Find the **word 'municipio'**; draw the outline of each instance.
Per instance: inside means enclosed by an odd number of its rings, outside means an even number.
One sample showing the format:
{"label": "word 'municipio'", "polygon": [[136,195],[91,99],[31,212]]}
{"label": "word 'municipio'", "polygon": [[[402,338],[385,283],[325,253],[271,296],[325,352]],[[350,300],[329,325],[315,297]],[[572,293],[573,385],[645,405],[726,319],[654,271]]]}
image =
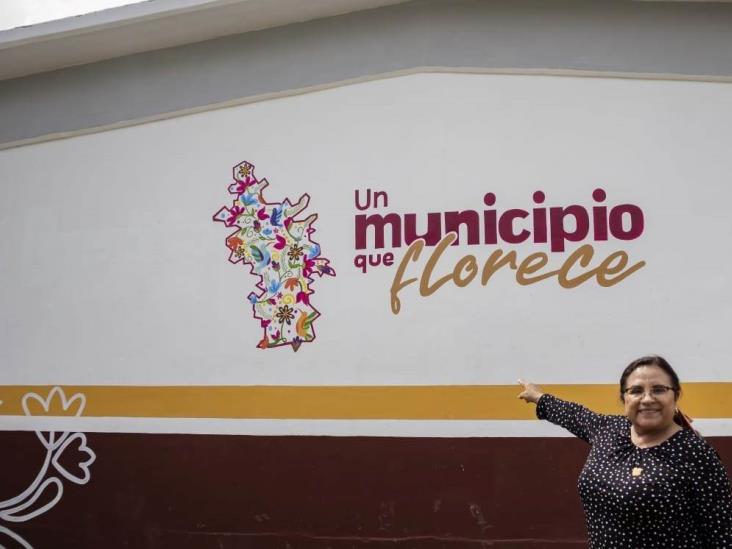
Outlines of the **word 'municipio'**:
{"label": "word 'municipio'", "polygon": [[[459,233],[462,226],[467,231],[467,245],[508,243],[517,244],[529,241],[539,244],[548,243],[552,252],[564,252],[566,242],[578,242],[590,238],[596,241],[606,241],[611,237],[620,240],[632,240],[639,237],[644,229],[644,215],[640,207],[633,204],[622,204],[609,208],[601,203],[606,200],[606,192],[598,187],[591,195],[598,204],[590,209],[578,204],[561,207],[535,207],[531,211],[519,208],[510,208],[500,212],[495,209],[487,209],[481,212],[469,210],[426,213],[427,227],[420,235],[417,230],[417,213],[359,214],[355,216],[355,249],[364,249],[368,247],[368,229],[372,227],[373,247],[377,249],[385,247],[385,228],[390,227],[391,247],[397,248],[409,244],[422,238],[427,246],[435,246],[447,233]],[[486,206],[493,206],[497,203],[495,193],[489,192],[484,195],[483,201]],[[536,205],[544,204],[545,192],[537,191],[533,195],[533,200]],[[384,194],[374,193],[374,208],[380,195],[384,202],[388,206],[388,197]],[[356,208],[367,209],[360,205],[356,190]],[[460,244],[459,236],[453,244]]]}
{"label": "word 'municipio'", "polygon": [[[496,195],[490,191],[482,197],[486,209],[437,212],[430,212],[421,216],[426,219],[426,226],[418,232],[416,213],[379,213],[359,214],[355,216],[355,250],[370,248],[380,250],[387,246],[387,228],[391,248],[409,247],[398,266],[391,289],[391,308],[394,315],[399,313],[401,306],[398,294],[404,287],[419,281],[419,295],[428,296],[450,281],[460,288],[469,285],[481,272],[480,281],[485,286],[495,272],[505,266],[516,271],[516,281],[523,286],[556,276],[561,287],[572,288],[594,278],[600,286],[609,287],[623,280],[645,265],[644,260],[629,266],[629,255],[623,250],[612,253],[595,267],[589,268],[595,252],[591,244],[586,243],[568,255],[559,269],[541,272],[549,263],[549,253],[534,252],[521,261],[515,252],[494,248],[480,269],[477,257],[471,254],[460,259],[448,273],[434,279],[438,264],[448,246],[461,244],[474,245],[512,245],[526,243],[545,245],[552,254],[565,252],[567,244],[589,240],[600,242],[613,240],[630,241],[642,235],[645,223],[643,210],[635,204],[626,203],[609,206],[604,204],[607,194],[604,189],[598,188],[591,193],[594,205],[543,206],[547,196],[540,189],[532,194],[532,209],[514,208],[496,209]],[[365,274],[370,267],[394,265],[394,252],[357,254],[353,264]],[[359,191],[355,190],[355,206],[361,211],[371,208],[388,207],[388,195],[382,191],[373,193],[368,189],[365,196],[365,204],[361,204]],[[410,263],[417,262],[424,247],[435,246],[419,277],[404,278]],[[581,274],[576,272],[578,268],[585,269]]]}

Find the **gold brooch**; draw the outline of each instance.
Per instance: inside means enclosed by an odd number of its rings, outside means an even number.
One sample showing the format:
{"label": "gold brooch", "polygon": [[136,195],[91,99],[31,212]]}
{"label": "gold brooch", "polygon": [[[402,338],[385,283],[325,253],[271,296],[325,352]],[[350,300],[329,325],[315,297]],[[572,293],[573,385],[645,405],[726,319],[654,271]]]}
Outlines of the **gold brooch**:
{"label": "gold brooch", "polygon": [[634,467],[632,470],[632,476],[634,477],[638,477],[642,474],[643,470],[642,468],[638,467]]}

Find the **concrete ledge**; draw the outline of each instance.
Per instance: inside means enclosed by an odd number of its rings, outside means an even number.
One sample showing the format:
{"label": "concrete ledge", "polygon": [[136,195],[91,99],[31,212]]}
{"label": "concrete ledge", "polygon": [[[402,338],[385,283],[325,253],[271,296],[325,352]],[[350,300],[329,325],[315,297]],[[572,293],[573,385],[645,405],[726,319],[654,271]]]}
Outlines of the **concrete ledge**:
{"label": "concrete ledge", "polygon": [[0,32],[0,80],[8,79],[117,57],[263,29],[397,3],[404,0],[259,0],[149,0],[86,14]]}
{"label": "concrete ledge", "polygon": [[246,102],[434,67],[440,70],[500,72],[527,72],[589,74],[729,81],[732,74],[732,4],[565,0],[503,0],[487,2],[476,0],[423,0],[195,43],[0,82],[0,147],[7,147]]}

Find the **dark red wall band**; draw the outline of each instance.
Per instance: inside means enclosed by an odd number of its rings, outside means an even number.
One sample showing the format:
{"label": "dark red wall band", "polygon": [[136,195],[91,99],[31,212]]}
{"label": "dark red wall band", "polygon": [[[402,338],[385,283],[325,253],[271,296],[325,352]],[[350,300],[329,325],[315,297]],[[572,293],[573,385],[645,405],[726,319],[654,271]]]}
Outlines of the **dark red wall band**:
{"label": "dark red wall band", "polygon": [[[296,549],[349,549],[353,548],[442,549],[502,547],[586,547],[583,517],[575,483],[588,449],[580,440],[563,438],[478,438],[468,439],[416,438],[271,437],[180,435],[88,434],[88,444],[96,454],[90,482],[82,486],[66,483],[61,501],[47,513],[21,524],[0,523],[24,537],[36,549],[50,548]],[[4,432],[0,434],[0,500],[14,496],[31,482],[42,462],[45,452],[32,432]],[[729,468],[732,463],[732,437],[710,439]],[[63,464],[73,470],[76,457],[71,452]]]}

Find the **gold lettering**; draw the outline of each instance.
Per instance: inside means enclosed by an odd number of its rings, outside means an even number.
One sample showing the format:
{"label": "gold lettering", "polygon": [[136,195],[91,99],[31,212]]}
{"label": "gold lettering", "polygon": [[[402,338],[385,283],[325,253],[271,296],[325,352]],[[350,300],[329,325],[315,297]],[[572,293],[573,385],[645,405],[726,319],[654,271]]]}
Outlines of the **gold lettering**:
{"label": "gold lettering", "polygon": [[557,275],[558,271],[552,271],[533,277],[527,277],[525,275],[534,273],[547,265],[548,261],[548,255],[542,252],[539,252],[528,255],[519,265],[516,274],[516,280],[521,285],[529,285],[553,276]]}
{"label": "gold lettering", "polygon": [[558,272],[558,281],[561,286],[568,289],[576,287],[590,279],[595,275],[595,270],[588,271],[574,278],[568,278],[569,271],[575,263],[579,262],[579,265],[584,268],[588,266],[594,254],[594,250],[591,245],[586,244],[574,251],[566,260]]}
{"label": "gold lettering", "polygon": [[417,261],[425,244],[424,239],[417,239],[409,246],[397,269],[390,291],[391,301],[391,309],[393,314],[399,314],[401,307],[401,303],[398,294],[403,288],[417,281],[417,278],[411,278],[403,281],[402,279],[406,270],[409,261]]}
{"label": "gold lettering", "polygon": [[[628,254],[623,251],[614,252],[606,258],[595,268],[591,268],[575,276],[570,276],[570,272],[576,265],[584,270],[588,268],[594,256],[594,248],[588,244],[580,247],[567,257],[560,269],[539,273],[550,262],[547,253],[539,252],[530,254],[517,266],[517,256],[515,250],[505,254],[499,249],[493,251],[487,259],[482,270],[481,284],[485,286],[495,272],[507,265],[514,270],[517,283],[523,286],[528,285],[556,276],[559,284],[564,288],[570,289],[581,285],[595,276],[600,287],[610,287],[620,282],[644,266],[646,261],[641,261],[626,269],[628,262]],[[465,255],[455,263],[453,270],[448,274],[442,276],[432,283],[431,278],[436,267],[444,252],[457,238],[456,233],[448,233],[439,242],[428,259],[419,278],[403,279],[409,263],[418,261],[426,242],[422,239],[415,240],[408,248],[397,269],[390,291],[392,312],[396,315],[400,313],[401,303],[398,295],[401,290],[419,280],[419,292],[422,297],[429,297],[451,280],[457,287],[466,287],[476,278],[479,268],[475,255]]]}
{"label": "gold lettering", "polygon": [[457,237],[456,233],[452,232],[445,235],[437,245],[426,264],[420,280],[420,294],[424,297],[431,295],[452,278],[452,273],[439,278],[434,284],[430,285],[430,279],[433,271],[442,254],[451,244]]}
{"label": "gold lettering", "polygon": [[[466,255],[457,262],[452,275],[455,285],[459,287],[465,287],[474,279],[478,272],[478,267],[476,258],[472,255]],[[464,278],[460,275],[464,270],[468,275]]]}
{"label": "gold lettering", "polygon": [[516,269],[516,251],[511,251],[502,258],[503,251],[499,249],[491,253],[484,266],[481,279],[481,283],[483,286],[487,285],[488,281],[495,272],[508,263],[511,269]]}
{"label": "gold lettering", "polygon": [[[624,272],[621,271],[627,266],[628,260],[628,256],[626,252],[622,251],[617,251],[610,255],[600,264],[596,270],[597,274],[597,281],[600,286],[605,287],[613,286],[629,276],[633,273],[641,268],[645,265],[645,261],[641,261],[637,263]],[[609,278],[605,275],[612,275],[619,274],[614,278]],[[617,259],[617,264],[613,265],[613,262]]]}

